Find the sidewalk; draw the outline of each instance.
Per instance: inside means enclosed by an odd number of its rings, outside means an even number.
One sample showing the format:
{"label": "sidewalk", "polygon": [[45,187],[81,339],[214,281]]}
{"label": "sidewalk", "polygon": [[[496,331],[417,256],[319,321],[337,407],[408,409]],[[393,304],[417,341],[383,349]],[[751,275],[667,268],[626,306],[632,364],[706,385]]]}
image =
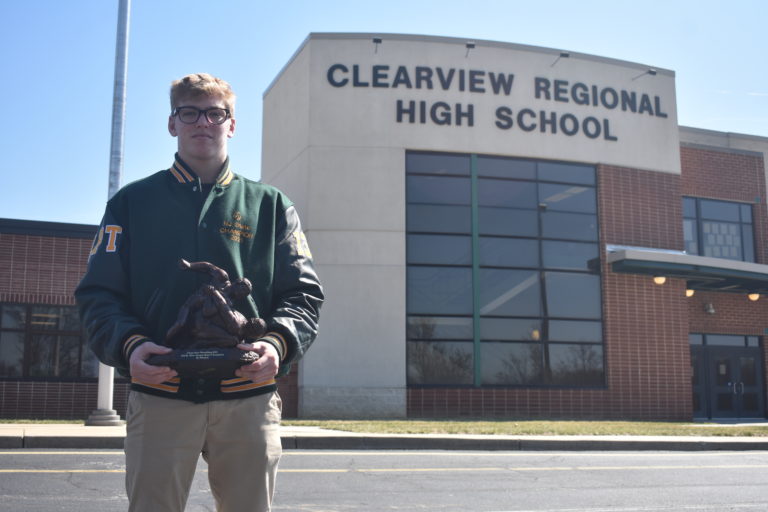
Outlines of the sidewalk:
{"label": "sidewalk", "polygon": [[[554,450],[563,451],[579,450],[588,451],[633,450],[685,451],[724,450],[740,451],[753,450],[768,450],[768,437],[608,436],[532,436],[401,434],[352,433],[311,427],[282,427],[281,435],[284,449],[317,450],[489,450],[534,451]],[[122,449],[125,435],[125,427],[85,426],[81,424],[0,424],[0,449]]]}

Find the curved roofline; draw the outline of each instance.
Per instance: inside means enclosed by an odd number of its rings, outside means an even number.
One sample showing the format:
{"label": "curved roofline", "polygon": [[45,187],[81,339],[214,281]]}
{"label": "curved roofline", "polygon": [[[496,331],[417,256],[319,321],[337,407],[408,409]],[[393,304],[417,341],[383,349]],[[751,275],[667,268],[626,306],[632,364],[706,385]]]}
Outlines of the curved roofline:
{"label": "curved roofline", "polygon": [[475,48],[482,47],[497,48],[548,54],[556,57],[565,52],[569,54],[569,58],[576,58],[596,62],[632,68],[642,71],[652,69],[658,74],[675,77],[674,71],[644,64],[571,51],[564,49],[558,49],[496,41],[468,38],[407,34],[381,33],[338,33],[312,32],[305,39],[268,86],[262,95],[265,96],[284,72],[286,68],[290,66],[297,56],[311,40],[359,40],[380,38],[383,45],[388,40],[422,42],[433,42],[462,45],[469,43],[475,44]]}

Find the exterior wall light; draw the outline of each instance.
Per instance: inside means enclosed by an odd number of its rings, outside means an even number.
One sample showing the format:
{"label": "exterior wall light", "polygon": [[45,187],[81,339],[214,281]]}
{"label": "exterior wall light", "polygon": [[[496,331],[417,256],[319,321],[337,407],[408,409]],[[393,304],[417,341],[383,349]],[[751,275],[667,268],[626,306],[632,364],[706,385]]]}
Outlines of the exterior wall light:
{"label": "exterior wall light", "polygon": [[695,290],[691,289],[686,289],[685,293],[686,297],[691,297],[695,294]]}
{"label": "exterior wall light", "polygon": [[714,315],[716,311],[715,310],[714,305],[711,303],[706,303],[704,306],[704,310],[707,314]]}
{"label": "exterior wall light", "polygon": [[570,58],[570,53],[568,52],[560,52],[558,56],[555,61],[551,64],[551,67],[554,67],[556,63],[557,64],[560,59],[565,58]]}
{"label": "exterior wall light", "polygon": [[751,293],[747,296],[749,300],[754,302],[760,299],[760,294],[758,293]]}
{"label": "exterior wall light", "polygon": [[663,285],[666,281],[666,277],[664,276],[654,276],[653,278],[653,282],[658,285]]}

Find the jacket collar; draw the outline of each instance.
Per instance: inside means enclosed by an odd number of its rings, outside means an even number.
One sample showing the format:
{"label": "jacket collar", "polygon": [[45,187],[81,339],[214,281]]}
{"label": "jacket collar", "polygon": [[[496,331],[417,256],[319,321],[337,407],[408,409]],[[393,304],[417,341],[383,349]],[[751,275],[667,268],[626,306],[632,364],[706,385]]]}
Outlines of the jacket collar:
{"label": "jacket collar", "polygon": [[[189,165],[186,164],[177,153],[173,164],[168,170],[174,178],[179,184],[197,183],[199,178]],[[229,163],[229,158],[227,158],[218,177],[217,176],[216,185],[225,186],[229,185],[234,177],[234,174],[230,168]]]}

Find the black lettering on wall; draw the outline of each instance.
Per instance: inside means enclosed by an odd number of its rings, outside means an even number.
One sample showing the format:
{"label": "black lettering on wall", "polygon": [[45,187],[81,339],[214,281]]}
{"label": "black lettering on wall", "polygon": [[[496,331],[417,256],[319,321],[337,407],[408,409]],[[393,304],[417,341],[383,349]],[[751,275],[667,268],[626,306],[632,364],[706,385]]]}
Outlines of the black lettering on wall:
{"label": "black lettering on wall", "polygon": [[348,68],[342,64],[335,64],[328,68],[327,77],[328,81],[332,86],[337,87],[342,87],[346,85],[350,80],[347,78],[338,79],[335,72],[340,71],[344,73],[348,73]]}
{"label": "black lettering on wall", "polygon": [[637,112],[637,96],[635,92],[630,92],[622,89],[621,94],[621,98],[622,110],[625,111],[629,110],[634,113]]}
{"label": "black lettering on wall", "polygon": [[589,97],[589,90],[587,86],[583,83],[577,82],[571,88],[571,95],[575,104],[582,105],[588,105],[590,100]]}
{"label": "black lettering on wall", "polygon": [[525,118],[528,117],[534,120],[536,119],[536,114],[533,110],[525,108],[519,111],[517,118],[517,124],[523,131],[528,132],[534,131],[537,127],[536,123],[528,124]]}
{"label": "black lettering on wall", "polygon": [[432,76],[433,72],[431,68],[422,66],[417,66],[415,70],[415,78],[416,88],[419,89],[423,88],[422,83],[426,83],[426,89],[433,89]]}
{"label": "black lettering on wall", "polygon": [[397,123],[403,123],[403,117],[407,115],[408,117],[407,121],[412,124],[415,122],[416,113],[415,110],[415,101],[412,100],[408,102],[408,108],[404,107],[403,100],[397,100],[396,107],[396,119]]}
{"label": "black lettering on wall", "polygon": [[511,108],[505,106],[501,106],[496,109],[496,120],[495,124],[498,128],[506,130],[512,128],[513,124],[512,116],[513,112]]}
{"label": "black lettering on wall", "polygon": [[387,65],[374,65],[372,69],[373,72],[372,77],[372,86],[374,87],[385,88],[389,87],[388,80],[387,82],[389,66]]}
{"label": "black lettering on wall", "polygon": [[484,81],[485,82],[484,74],[485,76],[485,71],[477,70],[469,70],[469,92],[485,93]]}
{"label": "black lettering on wall", "polygon": [[510,95],[514,79],[514,74],[505,74],[489,72],[489,79],[492,91],[497,95],[502,91],[508,96]]}
{"label": "black lettering on wall", "polygon": [[551,85],[550,81],[546,78],[540,77],[536,77],[534,82],[535,86],[535,98],[540,99],[543,95],[545,100],[551,100],[550,93],[550,89]]}
{"label": "black lettering on wall", "polygon": [[638,112],[639,114],[648,113],[649,115],[653,115],[653,108],[649,97],[646,93],[641,96],[640,105]]}
{"label": "black lettering on wall", "polygon": [[564,80],[554,80],[554,97],[555,101],[564,102],[569,102],[567,91],[568,82]]}
{"label": "black lettering on wall", "polygon": [[367,82],[362,81],[360,78],[359,69],[359,65],[353,65],[353,86],[356,87],[368,87],[370,84]]}
{"label": "black lettering on wall", "polygon": [[442,89],[445,90],[449,90],[451,83],[452,83],[455,72],[454,68],[449,69],[447,75],[444,73],[442,68],[438,67],[435,70]]}
{"label": "black lettering on wall", "polygon": [[392,84],[393,89],[400,86],[400,85],[404,85],[408,89],[412,88],[412,83],[406,67],[404,66],[399,66],[395,74]]}
{"label": "black lettering on wall", "polygon": [[579,122],[577,118],[572,114],[567,113],[561,116],[559,126],[560,124],[560,129],[565,135],[572,136],[578,133],[579,129]]}
{"label": "black lettering on wall", "polygon": [[471,104],[467,105],[466,111],[462,111],[462,105],[457,102],[456,107],[455,117],[457,126],[462,126],[462,119],[467,119],[467,126],[472,127],[474,126],[474,106]]}

